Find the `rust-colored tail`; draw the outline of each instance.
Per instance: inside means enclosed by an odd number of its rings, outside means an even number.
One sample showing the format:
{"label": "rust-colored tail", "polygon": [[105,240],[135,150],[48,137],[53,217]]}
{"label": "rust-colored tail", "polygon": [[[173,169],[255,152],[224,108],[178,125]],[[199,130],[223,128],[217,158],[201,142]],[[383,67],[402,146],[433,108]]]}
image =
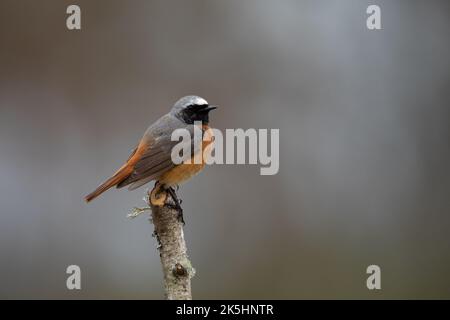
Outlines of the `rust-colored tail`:
{"label": "rust-colored tail", "polygon": [[85,199],[86,202],[90,202],[101,194],[119,183],[131,174],[133,170],[133,167],[128,164],[126,164],[120,168],[114,175],[102,184],[96,189],[91,193],[86,196]]}

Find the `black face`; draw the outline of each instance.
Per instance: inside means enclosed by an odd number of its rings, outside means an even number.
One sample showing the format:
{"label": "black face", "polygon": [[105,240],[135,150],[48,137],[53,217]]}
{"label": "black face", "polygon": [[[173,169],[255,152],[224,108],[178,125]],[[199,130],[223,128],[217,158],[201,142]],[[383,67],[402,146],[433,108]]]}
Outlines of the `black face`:
{"label": "black face", "polygon": [[196,104],[192,104],[194,105],[190,105],[184,109],[181,113],[181,115],[184,121],[188,124],[192,124],[196,121],[202,121],[202,123],[207,124],[209,123],[209,119],[208,115],[210,111],[216,109],[216,107],[215,106],[211,106],[207,104],[200,105]]}

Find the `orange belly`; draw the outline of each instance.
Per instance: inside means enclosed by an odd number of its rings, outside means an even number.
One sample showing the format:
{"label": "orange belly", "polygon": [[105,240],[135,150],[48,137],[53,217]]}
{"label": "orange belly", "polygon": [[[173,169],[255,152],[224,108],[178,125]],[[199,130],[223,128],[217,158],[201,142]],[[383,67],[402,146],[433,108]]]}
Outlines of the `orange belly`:
{"label": "orange belly", "polygon": [[199,160],[193,157],[190,159],[190,163],[184,163],[176,166],[163,174],[159,177],[158,181],[166,186],[170,187],[175,186],[189,179],[198,173],[204,168],[205,164],[205,159],[209,153],[204,151],[212,142],[212,131],[208,126],[204,125],[203,128],[204,134],[206,134],[206,139],[202,143],[202,154],[201,163],[197,164],[194,163],[194,160]]}
{"label": "orange belly", "polygon": [[164,184],[166,186],[171,187],[180,184],[185,181],[192,177],[201,171],[205,167],[205,162],[200,164],[181,164],[166,172],[158,179],[160,183]]}

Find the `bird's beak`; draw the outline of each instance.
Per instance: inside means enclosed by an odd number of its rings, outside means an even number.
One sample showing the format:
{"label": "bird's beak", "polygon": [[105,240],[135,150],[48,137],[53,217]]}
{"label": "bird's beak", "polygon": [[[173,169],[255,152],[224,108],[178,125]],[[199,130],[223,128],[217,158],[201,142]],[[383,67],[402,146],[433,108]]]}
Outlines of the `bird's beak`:
{"label": "bird's beak", "polygon": [[217,109],[217,106],[211,105],[209,105],[205,110],[205,111],[209,111],[208,112],[212,110]]}

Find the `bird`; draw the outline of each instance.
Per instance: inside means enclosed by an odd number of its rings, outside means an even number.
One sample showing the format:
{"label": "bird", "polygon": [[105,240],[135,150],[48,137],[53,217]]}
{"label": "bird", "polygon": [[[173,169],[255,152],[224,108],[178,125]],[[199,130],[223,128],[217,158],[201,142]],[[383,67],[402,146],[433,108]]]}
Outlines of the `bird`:
{"label": "bird", "polygon": [[[203,98],[194,95],[190,95],[181,98],[175,103],[169,112],[161,117],[149,126],[125,163],[108,179],[85,197],[85,201],[90,202],[109,189],[115,186],[119,188],[127,186],[129,190],[134,190],[154,180],[156,192],[167,191],[173,198],[177,207],[181,209],[179,201],[174,191],[174,187],[189,179],[202,170],[205,164],[203,157],[200,163],[192,161],[194,157],[198,156],[198,152],[203,152],[209,143],[197,143],[199,138],[194,132],[196,124],[201,123],[202,139],[206,132],[210,132],[209,121],[209,112],[218,106],[211,105]],[[172,132],[177,129],[187,129],[192,140],[188,141],[193,147],[190,155],[185,155],[181,164],[175,164],[172,160],[171,153],[174,146],[180,142],[171,140]]]}

